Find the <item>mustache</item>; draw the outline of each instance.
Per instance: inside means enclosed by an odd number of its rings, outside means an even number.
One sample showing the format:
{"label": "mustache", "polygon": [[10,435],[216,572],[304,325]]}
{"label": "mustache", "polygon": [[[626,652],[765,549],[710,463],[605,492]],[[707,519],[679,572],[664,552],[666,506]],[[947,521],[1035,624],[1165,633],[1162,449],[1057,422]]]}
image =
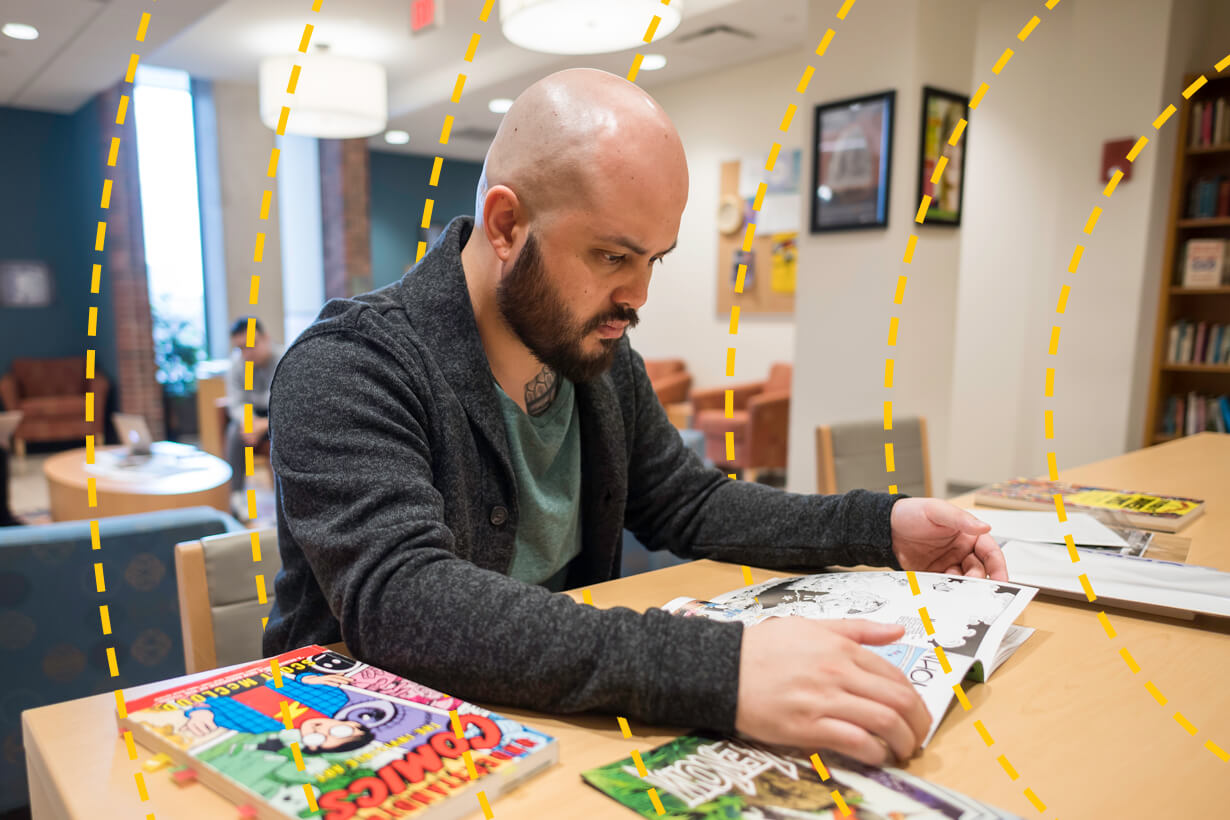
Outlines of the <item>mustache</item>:
{"label": "mustache", "polygon": [[639,323],[639,316],[635,308],[627,307],[620,307],[610,312],[594,318],[587,325],[583,331],[587,334],[595,330],[604,324],[620,322],[627,322],[630,328],[636,327]]}

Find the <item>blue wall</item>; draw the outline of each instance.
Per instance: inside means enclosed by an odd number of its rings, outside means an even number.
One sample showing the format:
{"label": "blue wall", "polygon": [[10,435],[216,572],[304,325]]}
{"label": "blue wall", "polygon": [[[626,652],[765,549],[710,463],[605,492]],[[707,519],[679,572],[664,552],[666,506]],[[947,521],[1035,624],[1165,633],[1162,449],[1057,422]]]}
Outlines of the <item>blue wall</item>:
{"label": "blue wall", "polygon": [[381,287],[399,279],[414,262],[421,233],[420,227],[425,199],[429,196],[434,199],[432,223],[443,225],[456,216],[473,214],[475,192],[482,169],[482,163],[446,159],[443,164],[438,187],[432,189],[428,184],[435,157],[377,152],[370,153],[371,209],[370,213],[371,231],[373,287]]}
{"label": "blue wall", "polygon": [[[114,395],[116,368],[113,317],[105,264],[98,297],[89,292],[92,264],[104,261],[93,250],[96,226],[103,213],[99,208],[102,175],[97,104],[92,101],[70,116],[0,107],[0,260],[40,260],[49,263],[54,279],[53,305],[45,308],[0,308],[0,373],[7,372],[13,357],[83,356],[90,340],[98,351],[96,367],[112,381]],[[88,309],[93,303],[99,306],[98,336],[91,340],[86,335]]]}

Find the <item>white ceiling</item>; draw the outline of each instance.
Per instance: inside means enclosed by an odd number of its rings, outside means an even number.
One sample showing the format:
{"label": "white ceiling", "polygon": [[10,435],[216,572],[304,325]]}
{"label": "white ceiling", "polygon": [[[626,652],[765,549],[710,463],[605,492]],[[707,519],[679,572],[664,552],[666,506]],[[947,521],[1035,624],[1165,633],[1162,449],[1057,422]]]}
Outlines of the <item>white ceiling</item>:
{"label": "white ceiling", "polygon": [[[73,112],[93,95],[123,77],[131,53],[138,52],[145,58],[226,0],[166,0],[156,6],[148,0],[0,0],[0,22],[20,22],[35,26],[41,35],[36,40],[22,41],[0,36],[0,105],[64,113]],[[134,40],[142,12],[152,13],[144,43]]]}
{"label": "white ceiling", "polygon": [[[456,137],[443,149],[437,142],[445,114],[454,114],[453,132],[494,131],[500,118],[486,109],[490,98],[515,96],[536,79],[564,67],[589,66],[625,75],[635,51],[588,57],[562,57],[526,51],[509,43],[499,31],[498,3],[485,24],[477,20],[485,0],[444,0],[444,26],[423,35],[410,35],[409,0],[324,0],[321,13],[311,13],[309,0],[167,0],[154,6],[147,0],[2,0],[2,20],[30,23],[40,29],[40,39],[26,42],[0,37],[0,105],[70,112],[123,73],[130,51],[140,50],[146,63],[185,70],[198,77],[255,84],[260,58],[295,51],[306,22],[314,23],[313,44],[327,44],[334,54],[377,60],[388,70],[390,126],[410,132],[410,144],[392,147],[377,136],[370,145],[381,150],[426,154],[440,152],[450,158],[482,159],[488,141]],[[677,32],[648,48],[669,58],[665,70],[641,73],[636,81],[646,89],[800,47],[806,32],[806,0],[685,0],[684,19]],[[145,45],[133,41],[140,13],[151,11],[151,27]],[[719,24],[752,34],[750,39],[721,33],[688,38]],[[460,105],[449,103],[458,72],[468,75]],[[483,36],[473,63],[461,59],[475,30]]]}

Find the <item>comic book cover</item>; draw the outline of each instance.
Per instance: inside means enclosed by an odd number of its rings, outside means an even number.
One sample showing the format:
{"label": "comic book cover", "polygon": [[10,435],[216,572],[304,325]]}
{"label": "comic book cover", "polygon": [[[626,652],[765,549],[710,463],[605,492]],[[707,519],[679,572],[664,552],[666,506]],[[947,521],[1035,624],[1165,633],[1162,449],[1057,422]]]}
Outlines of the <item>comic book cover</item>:
{"label": "comic book cover", "polygon": [[255,662],[132,700],[120,722],[139,742],[196,771],[199,780],[239,805],[250,805],[267,820],[420,817],[436,820],[465,816],[478,810],[477,793],[483,790],[488,800],[558,760],[556,739],[492,712],[316,645],[279,655],[277,677],[269,661]]}
{"label": "comic book cover", "polygon": [[[1021,820],[1013,815],[914,776],[901,769],[870,767],[829,751],[821,761],[829,778],[823,780],[813,762],[799,752],[701,732],[682,736],[642,755],[646,775],[641,777],[631,757],[583,772],[585,781],[643,817],[659,820],[844,820]],[[665,811],[659,814],[648,789],[653,788]]]}
{"label": "comic book cover", "polygon": [[[1037,592],[1034,588],[1011,583],[922,572],[913,573],[920,592],[914,595],[906,572],[858,571],[775,578],[715,596],[710,602],[678,597],[662,608],[677,615],[754,624],[769,618],[797,616],[821,620],[859,618],[903,626],[906,634],[895,644],[866,647],[897,666],[916,689],[933,719],[923,745],[929,743],[954,699],[953,686],[967,678],[982,682],[1033,633],[1032,629],[1013,624]],[[924,605],[929,615],[925,623],[919,610]],[[942,662],[935,648],[940,646],[945,654]]]}
{"label": "comic book cover", "polygon": [[1061,495],[1067,512],[1085,512],[1110,525],[1127,526],[1171,532],[1176,532],[1189,524],[1204,512],[1204,501],[1200,499],[1162,495],[1036,479],[1018,479],[985,486],[975,493],[975,503],[993,507],[1030,510],[1055,510],[1055,494]]}

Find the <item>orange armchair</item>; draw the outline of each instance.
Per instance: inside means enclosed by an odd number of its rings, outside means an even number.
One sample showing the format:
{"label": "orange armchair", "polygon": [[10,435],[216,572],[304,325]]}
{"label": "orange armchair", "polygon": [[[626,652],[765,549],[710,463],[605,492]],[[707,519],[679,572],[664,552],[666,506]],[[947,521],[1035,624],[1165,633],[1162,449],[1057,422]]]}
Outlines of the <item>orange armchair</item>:
{"label": "orange armchair", "polygon": [[662,359],[658,360],[645,360],[644,364],[654,390],[664,407],[687,401],[693,379],[682,359]]}
{"label": "orange armchair", "polygon": [[[51,359],[20,358],[12,360],[10,372],[0,379],[0,397],[8,410],[20,410],[24,416],[14,435],[15,447],[19,457],[24,454],[25,442],[59,441],[83,438],[94,434],[98,443],[103,441],[105,409],[110,382],[97,371],[92,380],[86,380],[86,361],[83,356]],[[88,390],[94,392],[93,421],[85,422],[85,394]]]}
{"label": "orange armchair", "polygon": [[[786,465],[792,368],[791,364],[777,363],[772,366],[766,381],[692,392],[692,402],[695,414],[695,427],[705,434],[706,457],[726,469],[737,468],[749,473],[763,469],[784,469]],[[726,418],[725,399],[727,389],[733,392],[733,412],[731,418]],[[734,460],[727,460],[726,435],[732,431],[734,442]]]}

